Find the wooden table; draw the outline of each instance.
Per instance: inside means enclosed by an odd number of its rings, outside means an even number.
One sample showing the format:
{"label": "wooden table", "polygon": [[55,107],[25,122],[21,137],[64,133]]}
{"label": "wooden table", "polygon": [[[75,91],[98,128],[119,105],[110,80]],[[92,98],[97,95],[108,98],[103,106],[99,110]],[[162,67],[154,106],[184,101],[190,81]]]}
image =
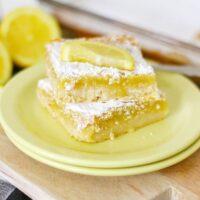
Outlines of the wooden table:
{"label": "wooden table", "polygon": [[184,161],[172,167],[153,173],[142,175],[122,177],[99,177],[82,175],[61,171],[38,162],[30,158],[20,151],[10,142],[1,128],[0,130],[0,175],[17,187],[33,199],[42,200],[195,200],[200,199],[200,151],[197,152]]}

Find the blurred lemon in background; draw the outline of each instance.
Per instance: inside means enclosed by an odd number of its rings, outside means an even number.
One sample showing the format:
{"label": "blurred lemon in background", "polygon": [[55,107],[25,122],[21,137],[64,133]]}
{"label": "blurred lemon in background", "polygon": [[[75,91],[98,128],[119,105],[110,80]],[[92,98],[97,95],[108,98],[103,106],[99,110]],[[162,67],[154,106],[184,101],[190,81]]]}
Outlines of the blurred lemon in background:
{"label": "blurred lemon in background", "polygon": [[0,87],[9,79],[12,73],[12,64],[11,59],[7,50],[3,43],[0,40]]}
{"label": "blurred lemon in background", "polygon": [[61,37],[61,31],[57,22],[54,17],[37,8],[29,7],[22,7],[16,9],[3,18],[1,26],[1,36],[8,49],[11,56],[14,62],[21,67],[27,67],[33,65],[37,62],[44,57],[45,44],[52,39],[59,38]]}

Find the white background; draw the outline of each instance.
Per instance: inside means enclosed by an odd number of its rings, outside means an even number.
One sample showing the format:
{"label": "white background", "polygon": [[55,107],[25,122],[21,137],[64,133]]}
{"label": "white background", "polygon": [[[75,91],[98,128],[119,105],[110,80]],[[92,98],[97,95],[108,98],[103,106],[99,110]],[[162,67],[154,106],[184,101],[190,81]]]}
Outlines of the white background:
{"label": "white background", "polygon": [[[80,7],[96,13],[116,19],[127,23],[136,25],[161,33],[180,39],[184,40],[189,41],[193,40],[195,35],[200,31],[200,0],[56,0],[59,1],[69,3]],[[1,5],[0,16],[7,12],[11,9],[16,6],[26,5],[30,4],[33,5],[36,0],[0,0]]]}
{"label": "white background", "polygon": [[192,40],[197,33],[200,32],[200,0],[58,0],[60,1],[70,3],[81,7],[96,13],[111,17],[125,22],[131,24],[137,25],[158,32],[177,38],[185,40]]}

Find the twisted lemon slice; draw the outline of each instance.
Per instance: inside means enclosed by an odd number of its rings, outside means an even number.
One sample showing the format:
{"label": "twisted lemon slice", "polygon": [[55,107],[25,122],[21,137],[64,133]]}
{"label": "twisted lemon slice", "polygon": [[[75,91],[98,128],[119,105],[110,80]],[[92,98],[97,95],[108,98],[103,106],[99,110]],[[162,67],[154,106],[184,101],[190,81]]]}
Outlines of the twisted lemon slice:
{"label": "twisted lemon slice", "polygon": [[68,41],[63,44],[61,51],[61,58],[63,61],[76,62],[81,62],[85,63],[85,62],[98,66],[111,67],[115,67],[119,69],[126,70],[133,70],[134,68],[134,59],[129,52],[123,49],[110,45],[109,45],[99,42],[87,41],[76,40],[72,41]]}

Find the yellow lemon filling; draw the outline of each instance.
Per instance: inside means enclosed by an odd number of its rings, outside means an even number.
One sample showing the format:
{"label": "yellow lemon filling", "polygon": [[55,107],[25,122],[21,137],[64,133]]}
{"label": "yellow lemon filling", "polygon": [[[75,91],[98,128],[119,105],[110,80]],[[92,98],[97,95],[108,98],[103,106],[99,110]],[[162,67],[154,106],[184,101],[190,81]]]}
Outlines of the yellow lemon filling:
{"label": "yellow lemon filling", "polygon": [[110,45],[109,45],[99,42],[87,41],[76,40],[72,41],[66,41],[63,45],[61,49],[61,58],[63,61],[76,62],[90,63],[97,66],[111,67],[115,67],[119,69],[126,70],[133,70],[134,68],[134,59],[129,52],[123,49]]}

